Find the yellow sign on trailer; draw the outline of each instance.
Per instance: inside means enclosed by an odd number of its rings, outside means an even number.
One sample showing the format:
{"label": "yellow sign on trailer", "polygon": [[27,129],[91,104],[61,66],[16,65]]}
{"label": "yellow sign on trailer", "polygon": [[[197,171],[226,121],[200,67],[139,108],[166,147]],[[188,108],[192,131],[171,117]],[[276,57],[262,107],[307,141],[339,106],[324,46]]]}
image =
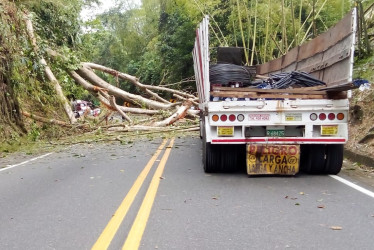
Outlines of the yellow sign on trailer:
{"label": "yellow sign on trailer", "polygon": [[300,156],[300,145],[267,145],[247,144],[247,175],[294,175],[299,172]]}

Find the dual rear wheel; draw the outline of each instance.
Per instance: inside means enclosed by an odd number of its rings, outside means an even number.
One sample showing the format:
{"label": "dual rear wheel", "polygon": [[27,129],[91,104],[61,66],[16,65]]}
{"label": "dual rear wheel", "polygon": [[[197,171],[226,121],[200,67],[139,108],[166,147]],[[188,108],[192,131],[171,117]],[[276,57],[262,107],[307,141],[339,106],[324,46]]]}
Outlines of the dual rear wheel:
{"label": "dual rear wheel", "polygon": [[[331,144],[327,145],[301,145],[300,170],[309,174],[338,174],[342,167],[344,146],[341,144]],[[232,172],[236,171],[241,167],[245,167],[246,149],[245,145],[219,145],[203,142],[203,160],[204,170],[206,173],[223,172]]]}
{"label": "dual rear wheel", "polygon": [[313,174],[338,174],[342,168],[344,147],[342,144],[330,144],[326,145],[322,144],[321,145],[301,145],[300,170],[306,173]]}
{"label": "dual rear wheel", "polygon": [[207,143],[203,141],[203,160],[204,170],[206,173],[221,172],[232,172],[237,171],[241,167],[245,167],[245,145],[223,145]]}

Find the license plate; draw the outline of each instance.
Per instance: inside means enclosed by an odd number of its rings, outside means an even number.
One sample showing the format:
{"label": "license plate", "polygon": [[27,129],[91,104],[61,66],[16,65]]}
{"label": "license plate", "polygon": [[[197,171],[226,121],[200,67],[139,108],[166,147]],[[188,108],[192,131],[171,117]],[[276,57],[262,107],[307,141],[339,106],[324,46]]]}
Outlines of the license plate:
{"label": "license plate", "polygon": [[223,127],[218,127],[217,131],[217,135],[220,137],[230,137],[234,136],[234,127],[232,126],[229,127],[227,126]]}
{"label": "license plate", "polygon": [[321,126],[321,135],[337,135],[338,133],[338,126],[336,125],[323,125],[325,126]]}
{"label": "license plate", "polygon": [[266,136],[271,137],[284,137],[285,135],[285,131],[281,129],[277,129],[273,130],[272,129],[270,130],[266,130]]}
{"label": "license plate", "polygon": [[247,175],[296,175],[299,171],[300,149],[300,145],[247,145]]}

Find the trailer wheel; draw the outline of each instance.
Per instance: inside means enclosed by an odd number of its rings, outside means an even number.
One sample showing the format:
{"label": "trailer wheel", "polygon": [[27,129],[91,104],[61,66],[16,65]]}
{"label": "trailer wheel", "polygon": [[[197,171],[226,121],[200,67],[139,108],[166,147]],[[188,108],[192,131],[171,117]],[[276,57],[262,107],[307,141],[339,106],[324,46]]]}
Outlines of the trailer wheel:
{"label": "trailer wheel", "polygon": [[243,164],[245,157],[245,149],[244,145],[220,145],[220,158],[221,156],[220,165],[220,170],[223,172],[233,172],[237,171],[239,167]]}
{"label": "trailer wheel", "polygon": [[245,159],[245,147],[242,145],[217,145],[203,142],[203,160],[204,170],[206,173],[223,172],[233,172],[243,165],[244,167]]}
{"label": "trailer wheel", "polygon": [[300,167],[302,171],[311,174],[325,174],[325,153],[326,145],[322,144],[317,144],[319,145],[303,145],[301,155],[301,162],[302,166]]}
{"label": "trailer wheel", "polygon": [[213,145],[210,143],[203,142],[203,161],[204,171],[207,173],[212,173],[217,172],[218,168],[217,165],[219,156],[218,151],[218,147],[216,147],[220,145]]}
{"label": "trailer wheel", "polygon": [[205,123],[203,122],[203,118],[200,117],[199,122],[200,128],[199,126],[200,130],[199,128],[200,135],[200,139],[203,139],[203,132],[204,134],[203,130],[205,129]]}
{"label": "trailer wheel", "polygon": [[326,145],[326,156],[325,171],[326,173],[335,175],[339,173],[342,167],[343,162],[344,146],[341,144],[329,144],[331,145]]}
{"label": "trailer wheel", "polygon": [[310,173],[310,167],[311,167],[309,154],[311,145],[304,144],[300,146],[300,171],[304,172],[305,173]]}

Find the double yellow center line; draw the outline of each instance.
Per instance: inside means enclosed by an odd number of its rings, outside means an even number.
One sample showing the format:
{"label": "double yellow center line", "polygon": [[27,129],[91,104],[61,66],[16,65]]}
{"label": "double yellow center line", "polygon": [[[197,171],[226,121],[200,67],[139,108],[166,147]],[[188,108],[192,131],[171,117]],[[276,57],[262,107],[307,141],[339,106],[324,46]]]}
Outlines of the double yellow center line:
{"label": "double yellow center line", "polygon": [[[150,171],[152,167],[165,147],[168,140],[165,139],[139,175],[130,190],[109,222],[92,248],[92,250],[100,250],[107,249],[110,244],[127,213]],[[174,137],[168,145],[152,179],[148,189],[138,213],[122,249],[138,249],[150,214],[164,169],[174,143]]]}

